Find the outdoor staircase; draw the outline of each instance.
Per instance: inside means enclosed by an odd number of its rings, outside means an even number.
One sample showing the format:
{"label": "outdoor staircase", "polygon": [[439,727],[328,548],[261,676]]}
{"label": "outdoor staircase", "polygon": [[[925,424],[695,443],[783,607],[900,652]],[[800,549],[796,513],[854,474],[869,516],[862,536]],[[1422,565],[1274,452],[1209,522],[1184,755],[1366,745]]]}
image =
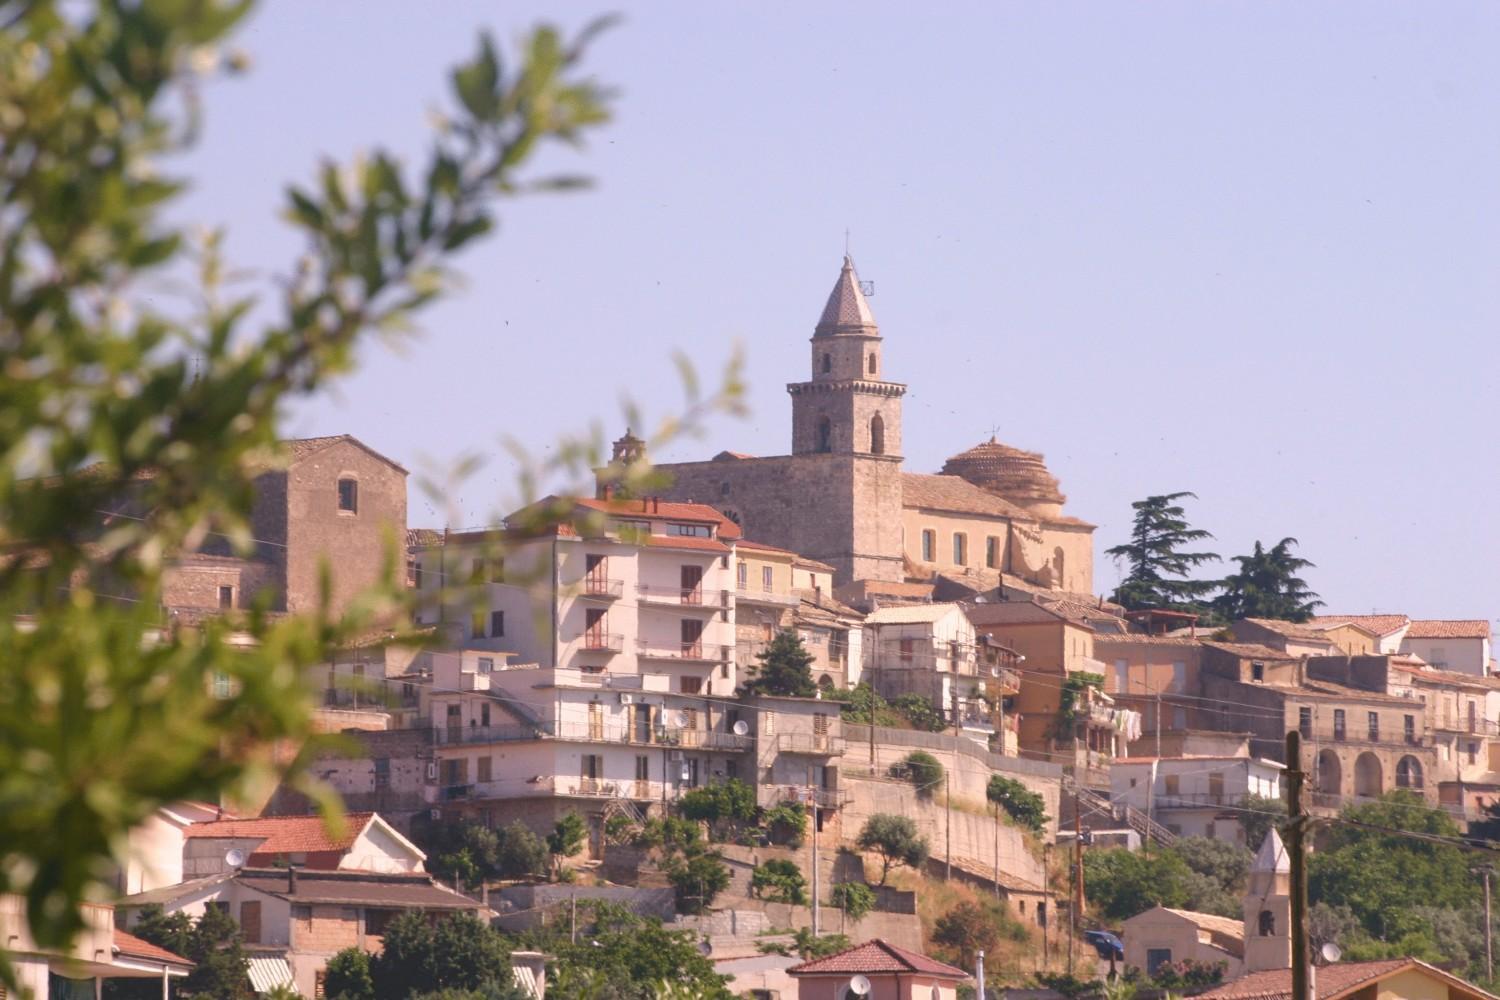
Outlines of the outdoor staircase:
{"label": "outdoor staircase", "polygon": [[1070,783],[1067,787],[1074,795],[1077,803],[1076,809],[1110,816],[1113,820],[1124,823],[1146,840],[1152,841],[1161,846],[1172,846],[1178,837],[1163,826],[1128,804],[1116,804],[1106,796],[1076,783]]}

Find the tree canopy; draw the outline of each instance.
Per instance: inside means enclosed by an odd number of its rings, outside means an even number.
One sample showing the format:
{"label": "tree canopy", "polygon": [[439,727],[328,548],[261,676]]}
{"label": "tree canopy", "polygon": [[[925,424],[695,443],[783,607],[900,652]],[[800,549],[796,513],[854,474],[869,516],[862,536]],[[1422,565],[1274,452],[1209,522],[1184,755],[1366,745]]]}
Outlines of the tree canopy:
{"label": "tree canopy", "polygon": [[857,845],[861,850],[878,852],[882,861],[882,870],[879,884],[885,885],[891,868],[900,864],[919,869],[926,861],[929,851],[928,841],[919,834],[915,822],[910,817],[885,813],[876,813],[867,820],[857,837]]}
{"label": "tree canopy", "polygon": [[818,690],[810,672],[814,657],[808,652],[797,633],[789,628],[778,632],[765,649],[756,655],[758,663],[753,669],[753,673],[743,686],[744,693],[782,696],[813,697]]}
{"label": "tree canopy", "polygon": [[1215,552],[1187,551],[1188,546],[1213,537],[1208,531],[1189,527],[1184,507],[1178,502],[1185,498],[1197,499],[1194,493],[1183,491],[1164,495],[1151,496],[1131,504],[1135,512],[1130,541],[1106,550],[1106,554],[1127,564],[1128,569],[1113,595],[1113,600],[1129,609],[1199,610],[1201,599],[1219,587],[1217,581],[1191,579],[1190,573],[1202,564],[1221,559]]}
{"label": "tree canopy", "polygon": [[248,963],[239,926],[224,908],[208,907],[196,921],[183,912],[166,914],[158,904],[152,904],[143,908],[131,933],[147,941],[191,960],[195,965],[181,985],[182,992],[209,1000],[252,1000],[254,995],[248,975]]}
{"label": "tree canopy", "polygon": [[1045,810],[1045,801],[1041,795],[1031,791],[1021,782],[995,773],[990,779],[986,791],[987,798],[1022,827],[1038,834],[1042,833],[1048,820]]}
{"label": "tree canopy", "polygon": [[1222,581],[1223,592],[1212,601],[1212,608],[1227,622],[1251,617],[1278,619],[1295,622],[1306,621],[1323,603],[1298,574],[1304,569],[1315,567],[1310,561],[1293,555],[1291,549],[1298,544],[1296,538],[1286,537],[1268,551],[1256,540],[1251,555],[1234,557],[1240,568]]}

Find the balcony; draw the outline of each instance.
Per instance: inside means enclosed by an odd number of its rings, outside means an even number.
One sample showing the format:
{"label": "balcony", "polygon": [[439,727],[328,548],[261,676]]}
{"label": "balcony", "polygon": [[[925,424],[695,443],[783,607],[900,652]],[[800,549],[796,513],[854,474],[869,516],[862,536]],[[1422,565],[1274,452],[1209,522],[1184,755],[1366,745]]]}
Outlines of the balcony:
{"label": "balcony", "polygon": [[762,589],[737,589],[734,594],[737,602],[762,604],[780,607],[797,607],[800,603],[800,596],[795,593],[779,592]]}
{"label": "balcony", "polygon": [[659,734],[660,741],[666,745],[679,747],[729,751],[747,751],[753,748],[753,736],[742,736],[729,732],[692,729],[669,729]]}
{"label": "balcony", "polygon": [[842,804],[842,797],[839,789],[828,789],[814,788],[804,785],[787,785],[781,787],[778,794],[781,801],[801,803],[806,806],[815,805],[819,808],[828,809],[838,809]]}
{"label": "balcony", "polygon": [[716,664],[729,659],[731,654],[731,647],[723,645],[694,642],[664,643],[660,641],[653,643],[641,638],[638,643],[637,656],[642,659],[697,663],[709,663]]}
{"label": "balcony", "polygon": [[610,601],[617,600],[623,596],[624,582],[618,579],[590,576],[583,579],[579,594],[581,598]]}
{"label": "balcony", "polygon": [[609,633],[591,630],[583,633],[577,637],[580,641],[579,647],[581,651],[612,654],[622,652],[624,645],[623,634]]}
{"label": "balcony", "polygon": [[452,785],[444,786],[441,790],[440,797],[441,801],[455,801],[473,798],[474,787],[471,783],[462,785]]}
{"label": "balcony", "polygon": [[640,584],[636,587],[639,604],[690,611],[714,613],[729,607],[729,590],[707,590],[702,587],[687,589]]}
{"label": "balcony", "polygon": [[[556,775],[550,778],[552,795],[605,799],[655,800],[661,797],[664,785],[660,782],[641,780],[614,780]],[[546,783],[549,779],[544,777],[541,782]]]}
{"label": "balcony", "polygon": [[551,735],[551,723],[457,727],[443,727],[434,729],[434,742],[439,745],[467,745],[506,742],[523,742],[544,739]]}
{"label": "balcony", "polygon": [[1154,807],[1159,808],[1202,808],[1238,806],[1249,797],[1247,793],[1232,792],[1184,793],[1165,792],[1154,795]]}
{"label": "balcony", "polygon": [[845,753],[845,740],[841,737],[835,737],[827,734],[807,733],[784,733],[777,736],[776,746],[779,753],[800,754],[823,756],[839,756]]}

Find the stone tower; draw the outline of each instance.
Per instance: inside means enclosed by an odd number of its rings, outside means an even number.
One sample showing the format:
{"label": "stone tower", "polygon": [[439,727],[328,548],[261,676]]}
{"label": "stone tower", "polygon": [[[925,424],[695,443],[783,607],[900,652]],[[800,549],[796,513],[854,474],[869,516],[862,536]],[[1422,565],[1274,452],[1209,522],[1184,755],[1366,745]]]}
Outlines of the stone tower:
{"label": "stone tower", "polygon": [[1244,902],[1244,960],[1246,973],[1291,968],[1290,858],[1274,826],[1268,832],[1250,868]]}
{"label": "stone tower", "polygon": [[851,257],[847,256],[811,339],[811,381],[788,384],[793,403],[793,455],[825,453],[900,457],[901,451],[901,399],[907,387],[884,379],[881,336],[867,300],[860,287]]}

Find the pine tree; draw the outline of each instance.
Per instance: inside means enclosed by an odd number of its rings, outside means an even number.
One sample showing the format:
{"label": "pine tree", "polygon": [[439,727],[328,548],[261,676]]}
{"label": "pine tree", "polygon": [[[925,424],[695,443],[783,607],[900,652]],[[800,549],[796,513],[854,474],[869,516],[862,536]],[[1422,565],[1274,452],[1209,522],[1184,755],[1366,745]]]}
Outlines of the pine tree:
{"label": "pine tree", "polygon": [[1218,587],[1218,582],[1189,579],[1190,570],[1204,563],[1221,559],[1216,553],[1181,551],[1183,547],[1213,537],[1208,531],[1190,528],[1179,500],[1189,497],[1196,499],[1195,493],[1184,491],[1166,495],[1151,496],[1132,504],[1135,514],[1130,542],[1108,549],[1106,555],[1128,562],[1130,568],[1113,595],[1113,600],[1130,610],[1153,609],[1196,611],[1201,609],[1200,599]]}
{"label": "pine tree", "polygon": [[1222,582],[1224,592],[1213,601],[1214,609],[1228,621],[1246,618],[1267,618],[1298,622],[1307,620],[1323,603],[1298,575],[1301,570],[1315,566],[1311,562],[1291,554],[1291,548],[1298,544],[1296,538],[1286,537],[1267,552],[1260,541],[1256,541],[1251,555],[1233,557],[1241,568]]}
{"label": "pine tree", "polygon": [[744,686],[744,693],[782,696],[813,697],[817,690],[811,674],[812,655],[808,652],[795,632],[788,629],[778,633],[765,650],[757,655],[759,666],[755,668],[754,675]]}

